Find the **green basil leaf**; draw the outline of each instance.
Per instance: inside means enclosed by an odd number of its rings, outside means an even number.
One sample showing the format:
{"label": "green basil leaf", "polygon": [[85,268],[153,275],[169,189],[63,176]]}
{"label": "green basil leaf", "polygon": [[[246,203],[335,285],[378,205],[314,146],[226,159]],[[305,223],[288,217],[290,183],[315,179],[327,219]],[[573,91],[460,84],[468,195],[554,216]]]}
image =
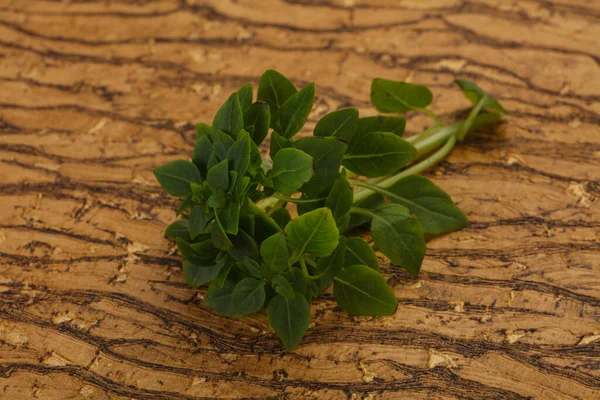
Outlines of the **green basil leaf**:
{"label": "green basil leaf", "polygon": [[257,145],[252,141],[250,143],[251,150],[250,159],[250,166],[251,176],[261,172],[263,161],[264,160],[261,152]]}
{"label": "green basil leaf", "polygon": [[249,132],[251,137],[255,144],[260,145],[267,136],[271,120],[269,105],[263,102],[256,102],[246,109],[244,116],[245,129]]}
{"label": "green basil leaf", "polygon": [[242,130],[238,136],[238,138],[235,142],[229,149],[226,158],[229,160],[231,169],[237,172],[238,176],[244,176],[250,165],[251,151],[250,137],[246,131]]}
{"label": "green basil leaf", "polygon": [[212,131],[212,127],[209,125],[205,123],[198,123],[196,126],[196,144],[198,144],[199,140],[204,136],[210,136]]}
{"label": "green basil leaf", "polygon": [[211,240],[205,240],[201,242],[191,244],[180,238],[176,238],[176,243],[180,252],[184,257],[184,258],[197,265],[206,266],[213,265],[219,252],[212,243]]}
{"label": "green basil leaf", "polygon": [[291,216],[289,212],[286,208],[282,207],[273,211],[270,215],[270,216],[278,225],[281,229],[285,228],[285,227],[291,220]]}
{"label": "green basil leaf", "polygon": [[271,284],[274,290],[280,295],[286,297],[294,297],[295,293],[290,283],[285,277],[281,275],[277,275],[272,280]]}
{"label": "green basil leaf", "polygon": [[310,83],[299,91],[287,99],[277,113],[274,129],[285,138],[291,138],[302,129],[309,115],[313,105],[315,97],[315,83]]}
{"label": "green basil leaf", "polygon": [[360,175],[368,177],[378,177],[391,174],[403,167],[408,162],[413,159],[416,154],[416,150],[412,144],[396,135],[388,132],[372,132],[362,136],[361,140],[353,142],[344,158],[343,166]]}
{"label": "green basil leaf", "polygon": [[220,221],[223,228],[224,232],[234,235],[238,234],[239,221],[240,209],[240,202],[231,202],[227,207],[223,209],[218,212],[218,217]]}
{"label": "green basil leaf", "polygon": [[[373,193],[373,194],[357,203],[353,206],[364,209],[373,210],[377,209],[381,207],[385,204],[385,200],[383,196],[377,193]],[[361,214],[351,213],[351,216],[347,230],[356,228],[368,223],[372,217]]]}
{"label": "green basil leaf", "polygon": [[[219,130],[212,134],[213,140],[213,144],[212,151],[213,149],[213,154],[219,161],[226,160],[228,152],[230,148],[234,143],[234,139],[226,133]],[[210,157],[209,160],[210,163]]]}
{"label": "green basil leaf", "polygon": [[201,180],[200,172],[197,167],[191,162],[186,160],[176,160],[155,169],[153,173],[163,189],[169,194],[176,197],[184,197],[192,194],[190,184],[195,182],[200,184]]}
{"label": "green basil leaf", "polygon": [[194,206],[191,210],[190,214],[189,223],[189,235],[191,235],[191,239],[195,239],[199,234],[207,233],[206,228],[208,224],[214,216],[213,211],[202,206]]}
{"label": "green basil leaf", "polygon": [[339,233],[332,214],[330,208],[322,208],[306,213],[292,220],[285,228],[288,243],[293,250],[292,260],[296,261],[301,256],[307,253],[317,257],[324,257],[329,255],[337,248],[339,241]]}
{"label": "green basil leaf", "polygon": [[357,126],[359,113],[356,108],[349,108],[332,112],[321,118],[317,123],[314,129],[314,136],[326,136],[324,137],[332,136],[343,140],[349,142],[357,129]]}
{"label": "green basil leaf", "polygon": [[229,238],[233,246],[229,249],[229,254],[235,259],[239,261],[243,260],[247,257],[254,258],[258,257],[259,253],[258,247],[255,241],[249,234],[242,230],[239,230],[237,235],[230,235]]}
{"label": "green basil leaf", "polygon": [[221,270],[225,266],[225,262],[218,263],[212,264],[214,265],[204,266],[194,264],[188,260],[184,260],[183,267],[183,274],[185,279],[189,286],[193,288],[197,288],[215,279]]}
{"label": "green basil leaf", "polygon": [[224,159],[224,160],[220,162],[214,166],[208,171],[207,178],[207,182],[209,186],[213,189],[218,190],[226,190],[229,185],[228,160]]}
{"label": "green basil leaf", "polygon": [[269,237],[263,241],[260,247],[260,254],[264,262],[275,271],[283,271],[287,269],[289,265],[289,253],[285,235],[282,231]]}
{"label": "green basil leaf", "polygon": [[346,240],[347,240],[344,236],[340,236],[338,245],[334,252],[330,255],[326,257],[321,257],[317,262],[315,269],[317,275],[333,277],[339,273],[344,265],[345,261],[346,245]]}
{"label": "green basil leaf", "polygon": [[217,215],[211,224],[211,240],[215,247],[219,249],[224,251],[228,250],[232,247],[232,243],[225,232],[219,219]]}
{"label": "green basil leaf", "polygon": [[488,110],[497,112],[503,114],[507,114],[507,112],[497,100],[491,96],[487,94],[473,82],[467,80],[461,79],[456,79],[454,82],[458,85],[465,95],[472,103],[474,105],[478,104],[484,96],[487,96],[483,108]]}
{"label": "green basil leaf", "polygon": [[[258,100],[265,102],[269,105],[272,118],[275,115],[280,107],[293,95],[297,92],[297,90],[292,82],[278,72],[273,70],[267,70],[261,77],[258,89]],[[270,123],[274,123],[273,118]]]}
{"label": "green basil leaf", "polygon": [[274,189],[284,194],[289,194],[294,192],[312,177],[313,173],[313,158],[309,155],[300,150],[292,148],[286,148],[279,151],[275,157],[271,171],[270,177],[273,181]]}
{"label": "green basil leaf", "polygon": [[234,186],[232,194],[235,199],[241,199],[246,191],[250,182],[250,177],[246,176],[243,176],[236,180],[235,186]]}
{"label": "green basil leaf", "polygon": [[390,259],[392,263],[399,265],[413,275],[418,275],[425,252],[425,241],[423,229],[417,218],[406,208],[398,204],[390,204],[373,211],[373,219],[371,225],[371,234],[378,248]]}
{"label": "green basil leaf", "polygon": [[274,159],[276,155],[281,149],[293,147],[295,143],[291,140],[285,138],[277,133],[278,132],[272,131],[270,139],[270,155],[271,159]]}
{"label": "green basil leaf", "polygon": [[[185,197],[182,201],[177,211],[176,216],[179,216],[185,213],[188,209],[194,205],[194,202],[192,198],[194,196],[189,196]],[[193,186],[198,184],[193,183],[190,185],[193,189]]]}
{"label": "green basil leaf", "polygon": [[239,89],[237,93],[239,101],[242,111],[246,110],[252,104],[253,98],[253,87],[251,83],[247,83]]}
{"label": "green basil leaf", "polygon": [[337,303],[343,310],[353,315],[362,316],[375,316],[390,315],[394,314],[397,308],[397,300],[394,295],[383,276],[375,270],[363,265],[355,265],[342,270],[337,276],[333,278],[334,286],[334,295]]}
{"label": "green basil leaf", "polygon": [[466,227],[469,222],[467,218],[461,210],[457,207],[448,194],[428,179],[422,176],[412,175],[407,177],[403,178],[387,189],[390,194],[388,197],[391,202],[400,204],[406,207],[417,216],[423,227],[424,232],[428,234],[436,235],[453,231]]}
{"label": "green basil leaf", "polygon": [[380,272],[380,267],[378,259],[374,251],[369,244],[359,237],[354,237],[346,239],[346,249],[344,263],[344,267],[348,267],[354,265],[365,265],[376,271]]}
{"label": "green basil leaf", "polygon": [[208,198],[206,204],[207,202],[208,207],[216,209],[220,209],[226,206],[227,202],[226,194],[224,190],[220,189],[218,189],[211,193]]}
{"label": "green basil leaf", "polygon": [[357,134],[364,134],[372,132],[391,132],[398,136],[402,137],[404,133],[406,125],[406,118],[402,116],[370,116],[372,117],[359,118],[357,125],[357,133],[352,140],[358,139]]}
{"label": "green basil leaf", "polygon": [[245,315],[254,313],[259,311],[264,304],[266,297],[264,282],[251,278],[246,278],[238,282],[233,291],[232,296],[233,305],[240,314]]}
{"label": "green basil leaf", "polygon": [[223,287],[225,283],[231,272],[234,265],[234,261],[229,257],[228,253],[222,251],[217,259],[217,263],[223,262],[224,266],[213,280],[211,286]]}
{"label": "green basil leaf", "polygon": [[306,291],[307,287],[306,277],[302,271],[298,268],[290,268],[292,269],[280,274],[285,277],[292,287],[295,292],[304,295]]}
{"label": "green basil leaf", "polygon": [[203,304],[217,312],[218,314],[234,318],[237,318],[243,315],[234,307],[232,299],[233,292],[236,286],[235,281],[227,280],[221,285],[217,285],[214,280],[209,287],[205,298]]}
{"label": "green basil leaf", "polygon": [[197,166],[200,172],[202,177],[205,177],[208,170],[208,166],[213,149],[212,143],[208,136],[203,135],[196,141],[196,145],[193,150],[192,159],[193,163]]}
{"label": "green basil leaf", "polygon": [[420,85],[416,85],[405,82],[394,81],[380,78],[377,78],[372,81],[371,92],[371,100],[373,104],[379,112],[388,113],[403,113],[417,109],[423,109],[427,107],[432,103],[433,97],[432,93],[426,86]]}
{"label": "green basil leaf", "polygon": [[242,262],[237,262],[237,264],[242,270],[246,275],[250,275],[256,278],[261,278],[266,275],[266,270],[263,265],[262,265],[248,256],[245,256]]}
{"label": "green basil leaf", "polygon": [[189,242],[191,240],[190,229],[190,222],[186,219],[181,219],[174,222],[166,228],[165,233],[165,237],[172,239],[180,238],[184,240]]}
{"label": "green basil leaf", "polygon": [[211,169],[211,168],[219,163],[219,160],[214,153],[210,155],[208,164],[207,165],[207,171]]}
{"label": "green basil leaf", "polygon": [[350,210],[353,204],[353,192],[348,181],[345,176],[340,176],[335,182],[330,193],[327,197],[324,205],[331,210],[336,222],[349,213]]}
{"label": "green basil leaf", "polygon": [[299,190],[314,197],[321,197],[320,195],[324,193],[328,193],[339,173],[342,160],[347,148],[345,143],[333,137],[305,137],[294,142],[295,147],[313,157],[314,161],[314,172],[313,177]]}
{"label": "green basil leaf", "polygon": [[224,132],[233,137],[237,136],[238,132],[244,128],[243,115],[239,99],[237,93],[233,93],[226,101],[221,108],[217,111],[212,124],[212,133],[213,135],[219,130]]}
{"label": "green basil leaf", "polygon": [[317,283],[313,280],[310,280],[307,285],[307,289],[304,297],[310,302],[310,301],[318,296],[320,292],[319,291],[319,287]]}
{"label": "green basil leaf", "polygon": [[245,205],[246,209],[246,212],[250,213],[254,218],[255,235],[254,236],[257,242],[262,243],[262,241],[276,233],[281,232],[281,228],[277,224],[271,217],[267,216],[263,210],[258,207],[248,198]]}
{"label": "green basil leaf", "polygon": [[270,324],[273,328],[287,349],[292,350],[300,343],[309,324],[310,320],[310,308],[306,299],[298,293],[293,297],[286,297],[279,295],[274,297],[269,304],[267,312]]}
{"label": "green basil leaf", "polygon": [[330,277],[323,276],[318,278],[314,281],[316,282],[318,286],[318,290],[319,294],[326,290],[331,285],[333,281]]}

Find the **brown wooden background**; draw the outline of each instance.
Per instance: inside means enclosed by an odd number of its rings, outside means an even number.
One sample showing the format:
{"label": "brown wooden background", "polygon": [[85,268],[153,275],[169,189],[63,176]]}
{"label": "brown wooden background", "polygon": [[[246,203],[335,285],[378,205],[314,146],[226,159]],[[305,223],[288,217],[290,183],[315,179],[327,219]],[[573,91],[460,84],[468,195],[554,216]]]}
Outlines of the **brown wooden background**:
{"label": "brown wooden background", "polygon": [[[311,0],[0,0],[0,399],[198,399],[203,398],[432,399],[589,399],[600,398],[600,212],[600,3],[596,0],[471,0],[407,1]],[[383,266],[401,303],[395,316],[387,318],[351,318],[326,298],[313,304],[313,327],[295,352],[284,352],[261,314],[235,321],[219,317],[201,306],[202,293],[186,288],[173,245],[162,237],[164,227],[174,219],[175,202],[162,193],[151,173],[155,167],[171,159],[189,157],[193,144],[193,123],[209,120],[229,93],[248,81],[255,83],[266,68],[277,68],[299,84],[316,81],[319,95],[306,133],[321,114],[342,106],[357,105],[365,115],[373,113],[368,100],[370,81],[376,76],[429,84],[436,95],[433,109],[450,121],[469,104],[451,82],[456,77],[471,79],[499,98],[512,115],[508,124],[494,133],[476,134],[453,152],[449,160],[428,175],[449,192],[473,222],[468,229],[430,241],[421,276],[415,280],[395,266]],[[408,130],[414,134],[430,121],[412,115]]]}

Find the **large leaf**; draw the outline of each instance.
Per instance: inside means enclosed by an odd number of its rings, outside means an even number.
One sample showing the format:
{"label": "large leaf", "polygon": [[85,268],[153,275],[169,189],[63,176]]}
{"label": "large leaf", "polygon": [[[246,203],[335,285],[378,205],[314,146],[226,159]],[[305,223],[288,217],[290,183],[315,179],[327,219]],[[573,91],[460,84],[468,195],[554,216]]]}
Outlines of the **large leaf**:
{"label": "large leaf", "polygon": [[404,113],[411,110],[418,109],[423,109],[430,105],[433,99],[432,93],[426,86],[420,85],[416,85],[405,82],[394,81],[380,78],[377,78],[372,81],[371,92],[371,101],[379,112],[388,113]]}
{"label": "large leaf", "polygon": [[190,222],[186,219],[181,219],[174,222],[166,228],[165,237],[172,239],[180,238],[186,241],[191,241],[190,226]]}
{"label": "large leaf", "polygon": [[353,315],[364,316],[373,316],[390,315],[394,314],[397,308],[397,300],[383,276],[375,270],[363,265],[354,265],[343,270],[333,279],[334,285],[334,295],[337,303],[343,310]]}
{"label": "large leaf", "polygon": [[319,120],[314,129],[314,136],[332,136],[349,142],[357,129],[357,125],[359,113],[356,108],[349,108],[332,112],[326,115]]}
{"label": "large leaf", "polygon": [[218,216],[219,220],[222,226],[225,233],[234,235],[238,234],[239,221],[240,211],[240,202],[231,202],[224,208],[218,211]]}
{"label": "large leaf", "polygon": [[284,137],[286,138],[290,138],[300,131],[304,125],[313,106],[315,95],[315,83],[310,83],[292,96],[282,105],[277,114],[275,125],[274,129]]}
{"label": "large leaf", "polygon": [[368,177],[377,177],[391,174],[400,169],[416,155],[416,150],[413,145],[393,133],[385,132],[372,132],[362,136],[360,140],[352,142],[344,159],[343,163],[346,168],[360,175]]}
{"label": "large leaf", "polygon": [[183,274],[185,279],[189,286],[193,288],[197,288],[211,281],[216,278],[219,273],[226,263],[225,262],[215,263],[213,265],[205,266],[194,264],[188,260],[184,260],[183,267]]}
{"label": "large leaf", "polygon": [[213,265],[216,258],[219,252],[212,243],[211,240],[205,240],[201,242],[191,244],[180,238],[176,238],[176,243],[181,254],[188,260],[197,265],[206,266]]}
{"label": "large leaf", "polygon": [[427,178],[416,175],[413,175],[403,178],[387,189],[389,193],[388,197],[391,202],[401,204],[406,207],[417,216],[423,227],[425,233],[435,235],[453,231],[464,228],[468,225],[468,219],[452,200],[449,195]]}
{"label": "large leaf", "polygon": [[346,249],[344,261],[344,267],[348,267],[354,265],[365,265],[379,272],[380,268],[379,262],[377,257],[370,245],[361,238],[358,237],[346,238]]}
{"label": "large leaf", "polygon": [[325,202],[325,206],[331,209],[333,215],[339,227],[339,221],[346,215],[348,214],[353,204],[353,192],[348,181],[345,176],[340,176],[335,182]]}
{"label": "large leaf", "polygon": [[218,190],[226,190],[229,185],[228,160],[224,159],[209,170],[207,174],[207,182],[209,186],[213,189]]}
{"label": "large leaf", "polygon": [[267,136],[271,118],[269,107],[269,105],[263,102],[256,102],[245,110],[244,117],[245,130],[249,132],[251,137],[255,144],[260,145]]}
{"label": "large leaf", "polygon": [[270,324],[273,328],[287,349],[292,350],[300,343],[309,324],[310,320],[310,308],[306,299],[301,294],[297,294],[293,297],[286,297],[279,295],[274,297],[269,304],[267,312]]}
{"label": "large leaf", "polygon": [[238,282],[233,291],[232,296],[233,305],[238,312],[243,315],[255,313],[261,309],[264,304],[266,297],[264,282],[253,278],[246,278]]}
{"label": "large leaf", "polygon": [[338,244],[339,240],[339,232],[332,214],[330,208],[321,208],[316,210],[306,213],[292,220],[285,228],[288,243],[292,247],[294,256],[291,259],[296,260],[305,253],[318,257],[324,257],[329,255],[334,251]]}
{"label": "large leaf", "polygon": [[284,232],[279,232],[263,241],[260,247],[260,253],[264,262],[276,271],[284,271],[288,268],[289,262],[289,253]]}
{"label": "large leaf", "polygon": [[233,246],[225,231],[217,215],[211,224],[211,240],[215,247],[222,250],[228,250]]}
{"label": "large leaf", "polygon": [[273,289],[280,295],[287,297],[294,297],[295,293],[293,288],[287,279],[282,275],[276,275],[271,282]]}
{"label": "large leaf", "polygon": [[209,209],[203,206],[195,206],[191,209],[190,216],[188,225],[189,227],[189,234],[191,237],[191,239],[195,239],[199,234],[207,233],[206,228],[211,219],[214,217],[214,213]]}
{"label": "large leaf", "polygon": [[423,258],[425,254],[425,240],[422,226],[416,217],[410,213],[408,209],[398,204],[391,204],[382,207],[376,210],[372,213],[373,219],[371,225],[371,234],[378,248],[395,264],[399,265],[414,275],[418,275]]}
{"label": "large leaf", "polygon": [[282,149],[287,148],[294,147],[294,141],[285,138],[277,133],[278,132],[273,131],[270,138],[270,155],[271,159],[274,159],[277,153]]}
{"label": "large leaf", "polygon": [[237,93],[239,101],[242,111],[244,111],[252,104],[253,94],[253,87],[251,83],[247,83],[239,89]]}
{"label": "large leaf", "polygon": [[261,77],[258,89],[258,100],[265,102],[269,105],[271,112],[272,117],[288,99],[297,92],[297,90],[292,82],[278,72],[273,70],[267,70]]}
{"label": "large leaf", "polygon": [[312,178],[300,189],[304,193],[313,195],[316,197],[324,192],[328,192],[336,178],[339,176],[339,171],[343,156],[348,146],[344,142],[332,137],[306,137],[298,140],[294,143],[296,148],[305,152],[314,158],[314,173]]}
{"label": "large leaf", "polygon": [[507,114],[507,112],[497,100],[491,96],[487,94],[473,82],[467,80],[461,79],[456,79],[455,82],[460,88],[463,92],[466,97],[475,105],[479,103],[484,96],[487,96],[484,102],[483,108],[489,110],[501,113],[502,114]]}
{"label": "large leaf", "polygon": [[[218,130],[212,134],[213,141],[213,145],[212,149],[213,151],[212,156],[216,157],[217,161],[221,161],[226,159],[228,152],[230,148],[234,143],[234,139],[226,133],[220,130]],[[216,164],[215,162],[211,162],[210,156],[208,165],[207,163],[207,168],[210,169],[212,165]]]}
{"label": "large leaf", "polygon": [[155,169],[153,173],[163,189],[169,194],[176,197],[184,197],[192,194],[190,184],[195,182],[200,184],[201,180],[200,172],[197,167],[191,162],[186,160],[176,160]]}
{"label": "large leaf", "polygon": [[236,137],[239,131],[244,128],[243,115],[239,99],[237,93],[233,93],[226,101],[223,105],[217,112],[213,120],[212,127],[212,131],[213,135],[218,129],[228,134],[233,137]]}
{"label": "large leaf", "polygon": [[270,177],[273,181],[274,189],[284,194],[289,194],[294,192],[312,177],[313,173],[313,157],[300,150],[292,148],[286,148],[280,150],[275,157]]}
{"label": "large leaf", "polygon": [[[402,116],[372,116],[359,119],[357,125],[357,134],[365,134],[371,132],[390,132],[402,137],[404,133],[406,125],[406,118]],[[352,140],[358,139],[356,135],[355,135]]]}
{"label": "large leaf", "polygon": [[228,236],[228,237],[232,244],[232,246],[229,250],[230,255],[234,258],[239,261],[243,260],[247,257],[257,257],[259,253],[258,247],[253,237],[252,238],[249,234],[242,230],[239,230],[237,235],[232,235]]}
{"label": "large leaf", "polygon": [[242,130],[234,144],[229,149],[227,155],[229,162],[230,169],[237,172],[238,176],[244,176],[250,165],[251,151],[251,139],[246,131]]}
{"label": "large leaf", "polygon": [[213,149],[212,143],[207,135],[202,135],[197,141],[195,147],[193,151],[192,158],[193,163],[197,166],[203,177],[205,177],[208,169],[208,165]]}
{"label": "large leaf", "polygon": [[215,281],[212,282],[208,289],[207,294],[203,302],[204,305],[212,309],[222,315],[234,318],[240,317],[242,314],[234,307],[232,299],[233,292],[236,285],[232,280],[226,280],[221,286]]}

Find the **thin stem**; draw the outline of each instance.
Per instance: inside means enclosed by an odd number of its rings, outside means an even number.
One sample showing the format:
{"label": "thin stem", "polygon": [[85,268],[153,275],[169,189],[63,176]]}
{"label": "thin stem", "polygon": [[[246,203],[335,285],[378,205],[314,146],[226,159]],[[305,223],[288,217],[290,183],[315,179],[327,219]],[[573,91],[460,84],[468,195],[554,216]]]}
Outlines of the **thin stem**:
{"label": "thin stem", "polygon": [[319,202],[326,199],[327,198],[311,199],[308,200],[304,199],[300,199],[286,196],[279,194],[275,194],[272,196],[280,200],[293,203],[312,203]]}
{"label": "thin stem", "polygon": [[279,199],[271,208],[270,208],[266,214],[269,216],[277,209],[282,207],[285,203],[287,201]]}
{"label": "thin stem", "polygon": [[441,124],[436,122],[435,124],[428,128],[423,132],[421,134],[410,137],[406,139],[409,143],[413,144],[413,145],[429,137],[435,133],[441,125]]}
{"label": "thin stem", "polygon": [[353,207],[350,209],[350,213],[357,214],[359,214],[371,217],[373,216],[373,214],[370,210],[363,208],[357,207]]}
{"label": "thin stem", "polygon": [[434,120],[436,124],[441,124],[442,122],[440,118],[431,110],[428,108],[424,108],[422,109],[418,109],[423,112],[429,116]]}
{"label": "thin stem", "polygon": [[302,269],[303,273],[305,276],[305,277],[310,278],[306,264],[305,257],[303,254],[299,259],[299,262]]}
{"label": "thin stem", "polygon": [[484,95],[470,112],[466,120],[464,120],[461,126],[459,131],[456,136],[458,141],[461,142],[463,141],[473,122],[475,118],[479,113],[485,104],[489,99],[487,95]]}

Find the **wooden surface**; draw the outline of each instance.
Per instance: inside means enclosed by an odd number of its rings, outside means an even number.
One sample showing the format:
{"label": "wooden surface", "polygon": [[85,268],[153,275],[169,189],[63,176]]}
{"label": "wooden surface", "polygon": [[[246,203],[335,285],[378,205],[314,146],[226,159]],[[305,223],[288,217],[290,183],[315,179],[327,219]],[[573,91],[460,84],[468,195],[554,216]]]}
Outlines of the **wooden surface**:
{"label": "wooden surface", "polygon": [[[198,398],[385,399],[595,399],[600,398],[600,121],[600,2],[580,0],[462,1],[256,0],[0,0],[0,399],[194,399]],[[497,97],[511,113],[510,122],[496,132],[476,134],[452,152],[450,159],[428,175],[451,194],[473,223],[468,229],[430,241],[421,276],[416,280],[395,266],[383,265],[400,303],[397,315],[387,318],[353,318],[335,308],[329,297],[313,304],[312,327],[298,350],[285,353],[261,314],[234,321],[218,316],[201,306],[202,293],[185,287],[174,246],[162,237],[165,226],[174,219],[175,202],[160,191],[151,170],[169,160],[191,156],[194,122],[209,121],[229,93],[248,81],[255,82],[266,68],[277,68],[299,84],[317,81],[318,99],[306,131],[310,131],[318,116],[338,107],[356,105],[364,115],[374,114],[368,99],[371,78],[382,77],[428,84],[436,94],[433,109],[450,122],[469,105],[452,82],[455,77],[469,78]],[[430,122],[419,116],[410,116],[408,131],[414,134]]]}

